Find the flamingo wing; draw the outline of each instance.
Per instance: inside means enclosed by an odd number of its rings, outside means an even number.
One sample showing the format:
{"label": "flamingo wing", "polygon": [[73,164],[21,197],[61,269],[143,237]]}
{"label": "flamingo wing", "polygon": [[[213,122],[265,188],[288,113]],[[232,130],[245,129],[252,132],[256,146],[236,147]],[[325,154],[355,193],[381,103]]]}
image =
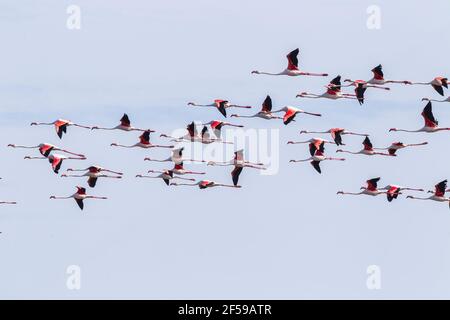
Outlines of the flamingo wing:
{"label": "flamingo wing", "polygon": [[88,181],[88,185],[92,188],[94,188],[98,179],[97,177],[89,177]]}
{"label": "flamingo wing", "polygon": [[63,159],[58,157],[53,157],[48,161],[51,163],[53,170],[57,175],[61,167]]}
{"label": "flamingo wing", "polygon": [[366,136],[363,142],[364,150],[368,151],[372,151],[373,150],[373,146],[369,138],[369,137]]}
{"label": "flamingo wing", "polygon": [[364,83],[357,83],[357,85],[355,89],[355,93],[357,98],[360,105],[364,104],[364,94],[366,90],[366,86],[365,88]]}
{"label": "flamingo wing", "polygon": [[225,107],[228,102],[229,101],[223,100],[215,100],[215,103],[217,108],[221,114],[225,117],[227,117],[226,111]]}
{"label": "flamingo wing", "polygon": [[435,195],[439,197],[440,197],[444,196],[447,186],[447,180],[444,180],[435,185]]}
{"label": "flamingo wing", "polygon": [[373,73],[374,77],[374,79],[379,80],[384,80],[384,75],[382,70],[382,66],[380,63],[379,65],[375,67],[370,71]]}
{"label": "flamingo wing", "polygon": [[231,171],[232,179],[234,186],[237,186],[239,178],[240,175],[243,169],[243,167],[241,166],[235,166],[232,172]]}
{"label": "flamingo wing", "polygon": [[59,138],[61,139],[63,134],[63,133],[67,133],[67,129],[68,121],[63,120],[59,120],[57,121],[56,121],[54,125],[55,125],[55,129]]}
{"label": "flamingo wing", "polygon": [[397,199],[398,196],[400,191],[400,188],[395,186],[391,186],[388,191],[387,194],[387,199],[390,203],[393,199]]}
{"label": "flamingo wing", "polygon": [[83,210],[84,206],[83,200],[81,199],[79,199],[75,198],[75,200],[81,210]]}
{"label": "flamingo wing", "polygon": [[145,144],[149,144],[150,142],[150,131],[149,130],[145,131],[141,136],[140,134],[139,140],[140,138],[140,143]]}
{"label": "flamingo wing", "polygon": [[434,118],[434,116],[432,112],[432,106],[431,102],[428,102],[421,114],[423,117],[425,122],[425,126],[430,127],[435,127],[438,125],[438,121]]}
{"label": "flamingo wing", "polygon": [[297,113],[297,111],[296,110],[292,108],[288,108],[283,118],[283,123],[286,125],[290,123],[295,117]]}
{"label": "flamingo wing", "polygon": [[321,173],[320,162],[321,161],[316,161],[314,160],[310,162],[311,164],[318,173]]}
{"label": "flamingo wing", "polygon": [[237,161],[243,161],[244,159],[243,155],[243,151],[242,149],[237,151],[233,154],[235,155],[234,160]]}
{"label": "flamingo wing", "polygon": [[367,188],[369,191],[373,191],[377,190],[377,184],[380,179],[380,177],[378,177],[376,178],[370,179],[366,181],[367,185]]}
{"label": "flamingo wing", "polygon": [[268,94],[264,101],[262,105],[262,111],[265,112],[271,112],[272,108],[272,100],[270,96]]}
{"label": "flamingo wing", "polygon": [[335,128],[337,129],[332,129],[331,132],[332,139],[335,141],[336,145],[343,145],[342,140],[342,135],[341,135],[344,130],[345,129]]}
{"label": "flamingo wing", "polygon": [[43,145],[39,147],[39,151],[44,157],[48,157],[51,152],[54,148],[54,146],[47,144],[43,144]]}
{"label": "flamingo wing", "polygon": [[299,50],[298,48],[294,50],[287,55],[288,63],[288,70],[298,70],[298,58]]}
{"label": "flamingo wing", "polygon": [[316,153],[317,148],[315,144],[316,143],[311,142],[309,145],[309,151],[312,157],[313,155],[314,157],[315,151]]}
{"label": "flamingo wing", "polygon": [[124,114],[120,120],[121,124],[121,126],[128,127],[130,127],[131,123],[127,114],[125,112]]}
{"label": "flamingo wing", "polygon": [[432,84],[432,87],[442,96],[444,96],[443,87],[439,85]]}
{"label": "flamingo wing", "polygon": [[190,137],[192,138],[196,136],[197,134],[196,127],[194,122],[190,122],[192,123],[188,124],[186,130],[187,128]]}

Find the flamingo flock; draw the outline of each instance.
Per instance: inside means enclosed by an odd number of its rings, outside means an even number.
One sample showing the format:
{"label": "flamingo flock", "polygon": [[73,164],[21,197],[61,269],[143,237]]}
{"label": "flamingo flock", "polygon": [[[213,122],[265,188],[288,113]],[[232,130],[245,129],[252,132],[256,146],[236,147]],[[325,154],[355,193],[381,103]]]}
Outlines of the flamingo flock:
{"label": "flamingo flock", "polygon": [[[144,174],[136,174],[135,178],[160,179],[167,187],[184,186],[193,186],[203,190],[214,187],[241,188],[239,181],[245,168],[263,171],[267,169],[267,164],[245,160],[243,149],[235,150],[233,158],[227,161],[210,161],[203,159],[186,158],[183,153],[185,147],[178,147],[177,143],[223,144],[234,145],[232,141],[226,141],[222,134],[222,129],[227,126],[231,128],[243,128],[245,125],[219,120],[213,120],[203,123],[188,122],[185,134],[180,136],[164,133],[159,133],[159,138],[169,139],[167,144],[158,144],[150,142],[150,134],[158,131],[144,127],[133,127],[128,114],[124,113],[117,124],[103,126],[95,125],[89,126],[62,119],[49,122],[32,122],[31,126],[53,126],[60,140],[68,132],[69,127],[88,129],[92,132],[100,130],[112,131],[117,130],[136,134],[136,143],[127,145],[112,141],[110,147],[150,149],[154,148],[169,149],[170,153],[164,158],[145,157],[143,161],[166,163],[172,163],[162,170],[150,169]],[[374,147],[368,133],[354,132],[338,126],[327,130],[300,130],[298,134],[330,135],[331,140],[314,137],[300,141],[287,141],[288,145],[308,144],[309,156],[299,160],[290,160],[289,163],[298,163],[309,162],[317,173],[322,174],[321,162],[326,161],[344,162],[346,158],[331,157],[325,153],[325,145],[337,146],[335,152],[356,155],[397,157],[397,151],[404,148],[425,146],[429,142],[406,143],[395,141],[386,147]],[[402,84],[406,86],[429,85],[440,95],[444,97],[444,90],[449,88],[447,77],[438,76],[428,82],[415,82],[411,80],[385,80],[382,64],[371,68],[372,78],[365,80],[342,79],[341,75],[334,76],[325,86],[325,90],[314,93],[304,91],[296,95],[296,98],[322,99],[335,100],[341,99],[356,100],[360,106],[365,102],[367,89],[392,90],[386,85],[395,84]],[[97,165],[83,166],[79,168],[69,168],[61,175],[62,164],[74,160],[87,161],[86,155],[47,143],[33,145],[8,144],[8,147],[16,149],[38,149],[40,156],[25,155],[24,159],[43,159],[49,162],[54,173],[66,178],[84,178],[88,187],[95,188],[100,178],[109,181],[123,178],[124,173]],[[320,113],[304,110],[295,106],[279,105],[274,112],[271,97],[266,95],[258,111],[249,115],[238,113],[227,114],[228,109],[238,110],[255,109],[253,105],[235,104],[225,99],[216,99],[211,103],[202,104],[190,102],[186,105],[202,109],[216,109],[225,118],[229,117],[238,119],[255,118],[277,121],[286,125],[301,121],[302,116],[322,117]],[[372,196],[385,195],[389,203],[406,192],[426,192],[423,188],[411,187],[389,184],[382,188],[377,187],[381,177],[376,177],[367,180],[359,192],[337,191],[339,195],[365,195]],[[440,127],[433,113],[432,102],[450,102],[450,97],[440,100],[427,97],[422,99],[426,104],[421,114],[424,119],[424,126],[416,130],[411,129],[391,128],[388,132],[432,133],[443,131],[450,131],[450,127]],[[327,77],[328,73],[307,72],[299,69],[299,48],[287,53],[287,66],[283,71],[276,73],[255,70],[250,73],[256,75],[285,76],[293,77],[304,76]],[[209,166],[232,167],[230,174],[230,183],[194,178],[207,175],[206,171],[191,170],[184,167],[185,162],[192,163],[205,163]],[[88,195],[86,187],[76,185],[76,192],[68,196],[50,196],[50,199],[74,199],[80,209],[84,210],[84,200],[89,199],[106,200],[105,196]],[[428,200],[450,203],[450,198],[444,197],[447,191],[447,179],[435,184],[431,197],[422,197],[407,194],[406,199]],[[359,151],[340,147],[346,145],[343,140],[346,135],[363,137],[363,148]],[[17,201],[0,201],[0,204],[17,204]],[[353,92],[343,92],[351,88]]]}

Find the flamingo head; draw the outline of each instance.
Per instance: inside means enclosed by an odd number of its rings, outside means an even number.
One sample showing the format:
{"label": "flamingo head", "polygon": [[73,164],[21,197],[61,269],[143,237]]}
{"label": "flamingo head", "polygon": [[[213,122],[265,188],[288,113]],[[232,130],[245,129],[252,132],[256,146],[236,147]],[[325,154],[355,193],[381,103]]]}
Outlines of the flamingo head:
{"label": "flamingo head", "polygon": [[343,194],[344,192],[343,191],[339,191],[335,194]]}
{"label": "flamingo head", "polygon": [[31,157],[29,156],[25,156],[24,159],[31,159]]}
{"label": "flamingo head", "polygon": [[260,74],[260,72],[256,70],[255,70],[250,73],[252,74]]}
{"label": "flamingo head", "polygon": [[146,158],[145,156],[144,161],[151,161],[151,158],[147,157]]}
{"label": "flamingo head", "polygon": [[409,198],[413,198],[413,196],[408,195],[406,198],[408,199]]}
{"label": "flamingo head", "polygon": [[29,125],[34,126],[32,125],[37,125],[37,123],[35,122],[33,122]]}
{"label": "flamingo head", "polygon": [[55,199],[57,197],[54,196],[50,196],[50,199]]}
{"label": "flamingo head", "polygon": [[342,149],[338,149],[337,148],[336,153],[340,152],[344,152],[343,151]]}
{"label": "flamingo head", "polygon": [[115,143],[111,143],[110,146],[117,146],[119,144]]}
{"label": "flamingo head", "polygon": [[346,79],[342,82],[354,82],[350,79]]}
{"label": "flamingo head", "polygon": [[238,117],[238,115],[236,114],[231,114],[230,117]]}
{"label": "flamingo head", "polygon": [[430,99],[428,98],[422,98],[421,102],[422,101],[430,101]]}
{"label": "flamingo head", "polygon": [[207,165],[210,166],[208,165],[213,166],[215,165],[215,162],[212,161],[208,161]]}
{"label": "flamingo head", "polygon": [[137,174],[135,177],[137,178],[138,177],[142,178],[143,176],[141,174]]}
{"label": "flamingo head", "polygon": [[11,147],[15,147],[15,144],[9,144],[6,146]]}
{"label": "flamingo head", "polygon": [[170,183],[170,186],[178,186],[178,183],[174,182]]}
{"label": "flamingo head", "polygon": [[92,129],[91,130],[95,129],[99,129],[99,127],[98,126],[94,126],[90,128]]}
{"label": "flamingo head", "polygon": [[389,132],[396,131],[397,131],[397,128],[393,128],[389,129]]}
{"label": "flamingo head", "polygon": [[287,144],[294,144],[294,142],[292,141],[288,141]]}
{"label": "flamingo head", "polygon": [[61,177],[67,177],[67,174],[61,174]]}
{"label": "flamingo head", "polygon": [[192,102],[188,102],[187,106],[188,104],[188,106],[192,106],[196,103]]}

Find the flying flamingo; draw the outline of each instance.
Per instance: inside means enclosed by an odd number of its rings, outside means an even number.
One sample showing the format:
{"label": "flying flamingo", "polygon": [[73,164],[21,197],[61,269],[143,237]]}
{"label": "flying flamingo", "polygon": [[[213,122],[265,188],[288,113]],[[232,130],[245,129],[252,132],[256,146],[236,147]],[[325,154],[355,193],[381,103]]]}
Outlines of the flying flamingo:
{"label": "flying flamingo", "polygon": [[295,142],[293,141],[288,141],[287,144],[304,144],[309,143],[309,148],[311,156],[313,156],[318,148],[321,144],[322,142],[324,143],[337,144],[334,142],[318,138],[311,138],[311,139],[304,141]]}
{"label": "flying flamingo", "polygon": [[198,189],[203,189],[215,187],[226,187],[237,188],[241,188],[241,186],[239,185],[232,185],[216,183],[217,182],[206,180],[202,180],[198,182],[193,184],[181,183],[172,183],[169,185],[178,186],[197,186],[200,188]]}
{"label": "flying flamingo", "polygon": [[262,106],[261,110],[257,113],[253,115],[248,116],[233,114],[229,117],[251,118],[259,117],[260,118],[268,120],[273,119],[282,119],[282,117],[274,116],[272,113],[272,101],[271,96],[267,95],[262,105]]}
{"label": "flying flamingo", "polygon": [[157,176],[148,176],[139,174],[135,176],[138,178],[160,178],[168,185],[169,185],[169,181],[173,179],[187,180],[191,181],[195,181],[195,179],[191,178],[187,178],[179,177],[172,175],[175,173],[171,170],[169,170],[159,171],[151,170],[147,172],[157,173],[161,173]]}
{"label": "flying flamingo", "polygon": [[427,98],[422,98],[422,101],[426,101],[439,102],[450,102],[450,96],[448,97],[447,98],[443,100],[439,100]]}
{"label": "flying flamingo", "polygon": [[432,80],[433,81],[427,82],[412,82],[409,84],[418,85],[431,85],[441,96],[445,96],[444,95],[443,87],[448,88],[448,79],[443,77],[437,77]]}
{"label": "flying flamingo", "polygon": [[353,152],[340,149],[336,150],[336,152],[341,152],[353,154],[361,154],[370,156],[375,155],[392,156],[396,156],[395,154],[383,153],[379,152],[375,152],[371,142],[367,135],[363,142],[363,146],[365,147],[361,150],[357,152]]}
{"label": "flying flamingo", "polygon": [[205,144],[209,144],[215,142],[220,142],[226,144],[233,144],[230,142],[225,142],[220,139],[216,139],[212,138],[211,137],[206,126],[202,126],[204,127],[199,135],[196,124],[193,122],[189,123],[186,128],[188,132],[187,134],[181,137],[175,137],[165,134],[161,134],[160,137],[172,138],[173,140],[171,141],[179,142],[186,141],[195,142],[199,142]]}
{"label": "flying flamingo", "polygon": [[25,156],[24,159],[48,159],[52,166],[53,171],[54,171],[57,175],[59,171],[64,160],[86,160],[86,158],[84,157],[69,157],[64,155],[58,154],[51,154],[47,157],[37,157]]}
{"label": "flying flamingo", "polygon": [[291,160],[288,162],[303,162],[310,161],[310,163],[318,173],[321,173],[320,163],[321,161],[330,160],[345,161],[345,159],[344,158],[340,158],[326,157],[324,154],[324,146],[325,142],[323,140],[318,146],[313,144],[312,143],[312,147],[310,150],[311,152],[313,148],[315,149],[313,155],[309,158],[302,160]]}
{"label": "flying flamingo", "polygon": [[209,161],[206,165],[217,166],[215,165],[222,166],[243,166],[250,167],[258,169],[266,169],[259,166],[265,165],[261,163],[252,163],[248,161],[244,160],[243,148],[235,152],[234,153],[234,158],[228,161],[223,162]]}
{"label": "flying flamingo", "polygon": [[105,130],[114,130],[133,131],[142,131],[142,132],[146,131],[155,132],[154,130],[146,129],[134,128],[136,127],[131,126],[131,123],[129,118],[127,114],[125,112],[124,114],[120,120],[120,124],[114,127],[109,128],[94,126],[91,128],[92,130],[96,129]]}
{"label": "flying flamingo", "polygon": [[302,110],[294,107],[289,106],[285,106],[287,107],[284,107],[279,110],[272,112],[274,113],[285,112],[284,116],[283,117],[283,123],[286,125],[293,121],[295,117],[298,113],[301,113],[310,115],[315,116],[321,116],[321,114],[308,112]]}
{"label": "flying flamingo", "polygon": [[353,94],[348,94],[342,93],[341,88],[341,76],[339,75],[333,79],[325,88],[327,88],[327,92],[320,94],[316,94],[305,92],[300,93],[295,97],[310,98],[320,98],[333,99],[333,100],[345,98],[346,99],[357,99],[355,95]]}
{"label": "flying flamingo", "polygon": [[18,148],[35,149],[37,148],[42,155],[46,157],[48,157],[51,152],[54,151],[59,151],[67,153],[73,155],[81,157],[85,157],[84,155],[75,153],[61,148],[48,143],[41,143],[41,144],[34,146],[25,146],[12,144],[8,144],[8,147]]}
{"label": "flying flamingo", "polygon": [[243,108],[248,109],[252,107],[250,106],[244,106],[232,104],[229,103],[229,101],[220,99],[215,99],[213,104],[205,104],[207,105],[198,104],[194,102],[190,102],[189,101],[188,106],[207,107],[214,107],[225,117],[227,117],[226,109],[229,108]]}
{"label": "flying flamingo", "polygon": [[184,147],[180,147],[182,148],[173,149],[170,157],[165,159],[153,159],[148,157],[144,158],[144,161],[164,162],[174,162],[175,164],[179,164],[183,162],[183,161],[194,162],[207,162],[203,160],[187,159],[183,159],[182,155],[183,153]]}
{"label": "flying flamingo", "polygon": [[137,143],[133,145],[123,145],[115,143],[111,143],[111,146],[121,147],[128,148],[138,147],[143,148],[153,148],[157,147],[162,148],[172,148],[175,146],[158,145],[152,144],[150,141],[150,130],[145,130],[139,137],[140,141]]}
{"label": "flying flamingo", "polygon": [[381,85],[392,83],[409,84],[411,84],[411,81],[405,80],[385,80],[384,78],[384,74],[382,69],[382,65],[380,64],[372,69],[371,72],[373,73],[373,77],[369,80],[367,82],[368,84]]}
{"label": "flying flamingo", "polygon": [[450,130],[450,128],[446,128],[438,127],[438,122],[434,117],[433,113],[432,112],[432,103],[428,102],[421,114],[424,119],[425,123],[423,127],[417,130],[409,130],[394,128],[390,128],[389,132],[393,131],[412,132],[426,132],[428,133],[442,131],[446,130]]}
{"label": "flying flamingo", "polygon": [[405,144],[401,142],[393,142],[389,147],[385,148],[372,148],[375,150],[388,150],[388,152],[391,156],[392,155],[396,154],[396,151],[403,148],[417,146],[427,145],[428,143],[429,142],[425,142],[414,144]]}
{"label": "flying flamingo", "polygon": [[332,128],[326,131],[308,131],[304,130],[300,131],[300,134],[305,134],[309,133],[318,134],[331,134],[332,139],[335,141],[336,145],[345,145],[342,141],[342,135],[347,135],[368,136],[368,134],[357,133],[348,131],[346,129],[342,128]]}
{"label": "flying flamingo", "polygon": [[378,189],[381,190],[386,190],[387,192],[387,199],[390,203],[393,199],[397,199],[398,195],[404,190],[411,191],[419,191],[423,192],[424,191],[423,189],[415,188],[404,187],[396,185],[388,185],[383,188]]}
{"label": "flying flamingo", "polygon": [[[183,165],[183,162],[174,165],[173,169],[170,170],[175,174],[180,175],[191,174],[195,174],[202,175],[206,173],[204,172],[198,172],[186,170]],[[149,170],[148,173],[152,173],[156,171],[153,170]]]}
{"label": "flying flamingo", "polygon": [[446,198],[445,195],[446,190],[447,186],[447,180],[444,180],[435,185],[435,191],[428,191],[429,193],[433,193],[433,195],[429,197],[420,197],[408,196],[406,197],[410,199],[423,200],[431,200],[441,202],[449,202],[449,209],[450,207],[450,198]]}
{"label": "flying flamingo", "polygon": [[390,90],[390,88],[371,84],[363,80],[357,80],[345,79],[344,82],[349,82],[349,84],[345,86],[355,86],[355,90],[354,88],[356,98],[357,98],[360,105],[364,104],[364,95],[367,88],[374,88],[386,90]]}
{"label": "flying flamingo", "polygon": [[74,123],[68,120],[60,119],[54,121],[49,123],[37,122],[33,122],[32,121],[31,126],[36,125],[53,125],[59,138],[61,139],[63,134],[67,132],[67,127],[72,126],[80,127],[83,128],[87,129],[91,129],[90,127]]}
{"label": "flying flamingo", "polygon": [[[68,172],[81,171],[88,171],[83,174],[79,175],[76,175],[62,174],[61,177],[89,177],[88,180],[88,185],[93,188],[95,187],[98,178],[115,178],[119,179],[122,178],[123,173],[114,171],[97,166],[94,165],[84,169],[70,169],[72,168],[67,169]],[[102,174],[102,172],[109,172],[117,175],[112,175]]]}
{"label": "flying flamingo", "polygon": [[86,188],[77,186],[77,192],[70,196],[65,197],[55,196],[50,196],[50,199],[67,199],[74,198],[78,205],[81,210],[83,210],[84,206],[83,200],[86,199],[107,199],[107,197],[95,196],[91,196],[86,194]]}
{"label": "flying flamingo", "polygon": [[298,65],[298,58],[299,50],[298,48],[287,54],[288,64],[287,68],[283,71],[279,73],[273,73],[258,71],[253,71],[250,73],[255,74],[261,74],[279,76],[279,75],[298,76],[328,76],[328,74],[326,73],[317,73],[303,72],[299,70]]}
{"label": "flying flamingo", "polygon": [[239,125],[233,124],[227,122],[223,122],[218,120],[214,120],[207,123],[201,124],[204,126],[205,126],[209,125],[213,131],[213,132],[217,139],[221,139],[221,130],[224,126],[228,126],[241,128],[245,127],[243,125]]}
{"label": "flying flamingo", "polygon": [[380,179],[380,176],[376,178],[370,179],[366,181],[367,185],[366,187],[361,187],[362,192],[357,193],[338,191],[337,194],[348,195],[365,195],[376,196],[380,194],[385,194],[388,192],[386,191],[382,191],[377,189],[377,184]]}

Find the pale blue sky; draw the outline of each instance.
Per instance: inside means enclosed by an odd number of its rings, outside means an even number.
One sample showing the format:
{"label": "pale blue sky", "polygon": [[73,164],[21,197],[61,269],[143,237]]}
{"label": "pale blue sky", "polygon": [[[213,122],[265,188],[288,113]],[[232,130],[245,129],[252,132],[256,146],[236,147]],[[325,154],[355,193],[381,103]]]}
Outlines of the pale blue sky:
{"label": "pale blue sky", "polygon": [[[369,91],[363,108],[353,101],[301,100],[294,97],[300,91],[319,92],[334,75],[368,80],[372,66],[382,63],[386,78],[428,81],[439,75],[450,75],[448,35],[450,2],[446,1],[225,1],[23,1],[1,0],[0,4],[0,37],[3,41],[0,56],[0,92],[2,164],[0,187],[1,198],[20,201],[18,206],[2,206],[0,216],[0,298],[11,298],[450,298],[450,214],[447,204],[406,200],[404,196],[389,204],[384,197],[338,197],[336,190],[357,191],[367,178],[382,176],[381,185],[396,184],[429,188],[450,175],[447,166],[449,134],[441,133],[431,135],[388,133],[390,127],[420,128],[423,96],[438,97],[431,87],[392,86],[391,92]],[[134,179],[134,174],[166,167],[141,161],[146,156],[167,157],[167,150],[121,150],[108,147],[111,142],[133,143],[138,135],[124,132],[91,132],[72,127],[60,142],[51,128],[28,126],[31,121],[51,121],[60,117],[84,124],[113,125],[126,111],[136,126],[148,126],[161,132],[182,127],[191,120],[208,121],[221,117],[215,110],[187,109],[187,101],[207,102],[217,97],[259,106],[267,93],[271,95],[275,106],[292,105],[323,114],[323,118],[301,117],[289,126],[257,119],[234,121],[250,128],[280,128],[280,173],[265,177],[252,170],[243,170],[240,190],[214,189],[168,188],[160,181]],[[288,160],[308,157],[307,146],[286,146],[285,141],[309,138],[297,135],[301,129],[320,130],[338,126],[369,133],[375,146],[386,146],[397,139],[407,143],[429,141],[428,147],[401,150],[397,158],[348,156],[345,163],[322,163],[323,175],[318,175],[309,164],[288,164]],[[62,179],[50,171],[48,162],[22,160],[27,151],[6,148],[7,143],[34,144],[47,141],[85,154],[90,158],[81,165],[97,164],[126,172],[123,181],[102,181],[89,193],[108,196],[108,201],[88,201],[82,213],[73,201],[49,201],[50,194],[69,195],[84,179]],[[330,78],[300,78],[251,76],[250,70],[280,71],[286,66],[285,54],[299,46],[300,64],[306,71],[330,73]],[[82,30],[73,31],[66,29],[66,7],[72,3],[81,6]],[[66,288],[66,267],[75,264],[82,268],[82,289],[74,292]],[[366,289],[366,267],[373,264],[382,267],[382,290]],[[381,30],[366,29],[366,8],[373,4],[381,6]],[[190,165],[192,169],[208,171],[208,179],[230,183],[229,169]],[[441,125],[450,126],[450,104],[434,104],[434,112]],[[348,149],[359,150],[362,138],[345,136]],[[334,155],[334,146],[327,146],[328,154]]]}

